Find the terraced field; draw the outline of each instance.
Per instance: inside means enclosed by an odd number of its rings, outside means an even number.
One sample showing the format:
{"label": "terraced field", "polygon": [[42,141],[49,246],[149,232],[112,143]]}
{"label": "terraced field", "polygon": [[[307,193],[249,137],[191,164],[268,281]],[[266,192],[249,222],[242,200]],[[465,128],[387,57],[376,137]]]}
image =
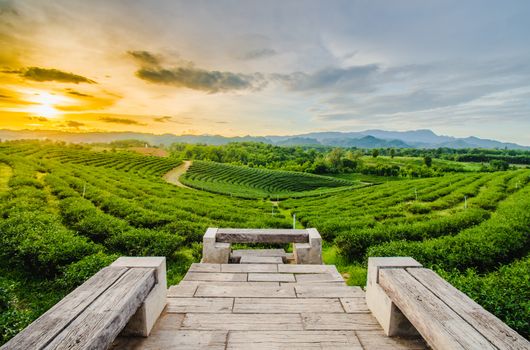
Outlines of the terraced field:
{"label": "terraced field", "polygon": [[180,162],[170,159],[122,153],[98,153],[72,147],[35,143],[0,143],[0,161],[2,174],[10,175],[0,192],[0,320],[0,343],[5,341],[56,302],[69,291],[119,255],[140,256],[144,255],[167,256],[169,283],[176,283],[192,262],[200,258],[200,241],[207,227],[290,227],[290,220],[278,213],[271,217],[269,204],[217,195],[192,189],[179,188],[164,181],[161,175]]}
{"label": "terraced field", "polygon": [[282,198],[319,195],[333,191],[340,191],[361,186],[360,182],[354,182],[347,180],[297,172],[279,171],[202,161],[194,161],[190,168],[179,180],[185,185],[210,192],[246,198],[262,198],[267,197],[284,199]]}
{"label": "terraced field", "polygon": [[[69,291],[119,255],[160,255],[168,257],[168,283],[175,283],[191,263],[200,259],[202,235],[207,227],[291,227],[291,214],[295,213],[301,224],[318,228],[326,241],[325,258],[350,275],[349,283],[364,284],[366,258],[370,256],[412,256],[425,265],[433,268],[525,336],[529,337],[530,297],[528,268],[530,264],[530,169],[524,169],[490,173],[482,172],[455,173],[433,178],[394,181],[368,187],[346,180],[298,173],[257,169],[196,161],[182,181],[196,189],[181,188],[164,182],[162,175],[182,163],[178,159],[151,157],[132,153],[94,152],[85,147],[35,142],[0,143],[0,310],[0,344],[42,313]],[[283,198],[280,211],[271,212],[271,203],[260,199],[277,196]]]}

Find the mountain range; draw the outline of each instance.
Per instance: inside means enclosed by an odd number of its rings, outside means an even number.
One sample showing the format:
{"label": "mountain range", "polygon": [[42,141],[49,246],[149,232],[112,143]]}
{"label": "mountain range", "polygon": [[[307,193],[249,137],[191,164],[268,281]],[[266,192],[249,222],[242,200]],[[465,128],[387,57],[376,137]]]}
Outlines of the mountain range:
{"label": "mountain range", "polygon": [[180,135],[168,134],[158,135],[146,133],[122,132],[97,132],[81,133],[41,130],[5,130],[0,130],[0,140],[37,139],[46,139],[76,143],[106,143],[114,141],[134,139],[155,145],[169,145],[173,143],[183,143],[221,145],[233,142],[243,142],[248,141],[287,146],[302,145],[349,147],[368,148],[437,148],[441,147],[454,148],[518,149],[530,151],[530,147],[471,136],[463,138],[439,135],[427,129],[404,131],[369,130],[358,132],[317,132],[287,136],[257,136],[227,137],[219,135]]}

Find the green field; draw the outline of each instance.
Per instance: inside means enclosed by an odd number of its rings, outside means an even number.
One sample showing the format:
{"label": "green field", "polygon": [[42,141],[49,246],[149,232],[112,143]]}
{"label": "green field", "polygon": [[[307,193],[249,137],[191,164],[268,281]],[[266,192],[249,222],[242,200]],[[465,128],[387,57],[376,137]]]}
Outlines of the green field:
{"label": "green field", "polygon": [[[366,261],[369,256],[412,256],[426,266],[431,267],[527,338],[530,333],[529,249],[530,245],[530,170],[524,169],[495,172],[462,171],[448,172],[443,176],[395,181],[378,181],[378,176],[370,175],[375,185],[364,187],[348,180],[284,171],[277,171],[196,161],[182,181],[195,188],[182,188],[166,183],[161,176],[181,163],[180,159],[154,157],[126,152],[92,152],[89,147],[28,141],[0,143],[0,329],[0,342],[4,342],[98,270],[120,255],[160,255],[168,258],[168,284],[176,284],[191,263],[200,260],[201,238],[207,227],[292,227],[291,215],[296,214],[299,227],[317,227],[324,239],[324,260],[335,264],[349,277],[348,283],[363,285],[366,273]],[[265,198],[277,195],[282,199],[278,206]]]}
{"label": "green field", "polygon": [[266,197],[277,198],[297,197],[311,195],[318,195],[333,191],[349,189],[360,186],[360,183],[342,179],[296,172],[272,170],[202,161],[194,161],[186,173],[179,180],[186,185],[195,188],[215,193],[246,198],[262,198]]}

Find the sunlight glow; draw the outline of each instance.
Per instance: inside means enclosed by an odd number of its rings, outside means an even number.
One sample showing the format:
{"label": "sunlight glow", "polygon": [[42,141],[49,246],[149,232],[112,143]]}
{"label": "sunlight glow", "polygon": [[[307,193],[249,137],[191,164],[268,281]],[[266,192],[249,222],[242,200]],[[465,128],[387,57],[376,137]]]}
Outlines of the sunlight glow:
{"label": "sunlight glow", "polygon": [[39,92],[32,91],[30,96],[28,97],[28,101],[35,104],[30,107],[26,109],[26,111],[40,117],[46,117],[44,118],[54,119],[58,118],[63,114],[56,107],[56,106],[64,104],[68,102],[68,98],[58,95],[43,91],[37,91]]}

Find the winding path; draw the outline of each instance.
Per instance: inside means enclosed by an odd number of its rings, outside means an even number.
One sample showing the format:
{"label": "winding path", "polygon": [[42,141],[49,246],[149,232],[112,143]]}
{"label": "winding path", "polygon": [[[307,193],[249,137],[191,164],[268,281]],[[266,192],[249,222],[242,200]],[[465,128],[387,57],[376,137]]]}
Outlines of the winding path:
{"label": "winding path", "polygon": [[164,175],[164,178],[167,182],[175,185],[182,188],[186,188],[191,189],[191,187],[187,186],[180,182],[179,178],[182,175],[188,170],[192,163],[192,161],[184,161],[183,164],[182,164],[175,168],[170,171]]}

